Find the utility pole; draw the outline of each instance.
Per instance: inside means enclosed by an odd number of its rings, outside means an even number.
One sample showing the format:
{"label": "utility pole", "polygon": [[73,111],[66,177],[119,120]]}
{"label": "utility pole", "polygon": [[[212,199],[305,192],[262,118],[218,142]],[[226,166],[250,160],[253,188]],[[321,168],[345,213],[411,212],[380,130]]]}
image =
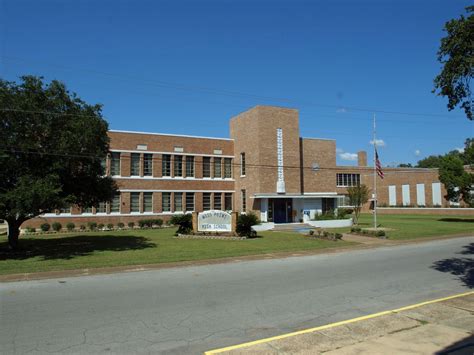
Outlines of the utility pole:
{"label": "utility pole", "polygon": [[377,170],[376,163],[377,165],[376,158],[376,116],[374,112],[373,117],[373,144],[374,148],[373,155],[373,178],[374,192],[373,196],[374,208],[374,214],[373,212],[374,220],[374,226],[375,232],[377,229]]}

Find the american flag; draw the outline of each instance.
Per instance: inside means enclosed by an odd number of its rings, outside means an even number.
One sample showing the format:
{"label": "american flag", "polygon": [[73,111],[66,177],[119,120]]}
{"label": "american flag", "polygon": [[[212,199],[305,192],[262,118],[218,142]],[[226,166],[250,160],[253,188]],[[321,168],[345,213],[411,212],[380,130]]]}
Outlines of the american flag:
{"label": "american flag", "polygon": [[382,179],[384,178],[384,174],[382,168],[382,166],[379,159],[377,150],[375,149],[375,158],[376,171],[379,177]]}

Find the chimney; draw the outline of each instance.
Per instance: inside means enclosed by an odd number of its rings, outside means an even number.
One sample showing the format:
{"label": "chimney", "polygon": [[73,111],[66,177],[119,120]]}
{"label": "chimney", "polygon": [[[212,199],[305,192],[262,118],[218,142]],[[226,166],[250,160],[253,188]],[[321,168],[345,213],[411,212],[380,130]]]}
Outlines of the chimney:
{"label": "chimney", "polygon": [[367,152],[365,151],[360,151],[357,153],[358,157],[358,166],[362,167],[366,167],[367,165]]}

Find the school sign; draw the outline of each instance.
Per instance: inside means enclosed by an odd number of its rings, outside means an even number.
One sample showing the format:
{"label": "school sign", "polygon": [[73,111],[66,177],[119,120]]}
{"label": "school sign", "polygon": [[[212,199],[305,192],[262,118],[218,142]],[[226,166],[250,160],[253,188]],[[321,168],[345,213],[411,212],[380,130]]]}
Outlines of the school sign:
{"label": "school sign", "polygon": [[198,232],[232,232],[232,215],[226,212],[218,210],[208,210],[210,211],[205,211],[198,214]]}

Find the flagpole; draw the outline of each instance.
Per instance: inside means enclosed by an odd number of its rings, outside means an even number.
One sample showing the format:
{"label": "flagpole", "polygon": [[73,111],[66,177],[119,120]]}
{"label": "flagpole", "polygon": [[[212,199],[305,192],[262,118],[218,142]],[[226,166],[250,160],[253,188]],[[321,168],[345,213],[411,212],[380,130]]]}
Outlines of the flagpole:
{"label": "flagpole", "polygon": [[376,116],[374,112],[373,117],[373,144],[374,148],[373,157],[374,181],[373,180],[374,188],[374,194],[373,198],[374,204],[374,229],[377,230],[377,172],[376,168],[377,170],[376,164],[377,166],[376,157]]}

